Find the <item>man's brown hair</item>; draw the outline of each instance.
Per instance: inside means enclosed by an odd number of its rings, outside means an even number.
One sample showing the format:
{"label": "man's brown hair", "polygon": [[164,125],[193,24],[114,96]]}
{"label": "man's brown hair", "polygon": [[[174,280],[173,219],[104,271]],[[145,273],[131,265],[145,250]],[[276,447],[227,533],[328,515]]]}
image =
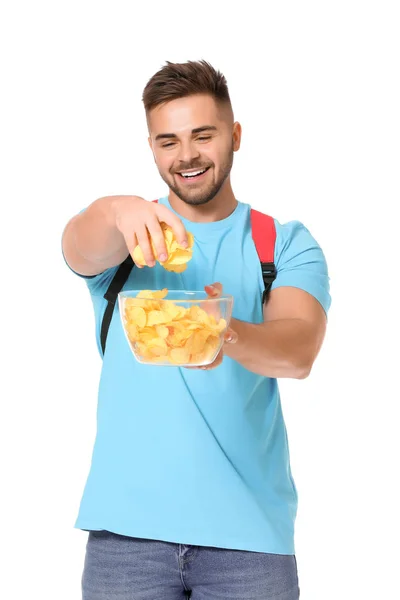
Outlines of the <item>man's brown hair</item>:
{"label": "man's brown hair", "polygon": [[142,100],[147,114],[155,107],[169,101],[197,94],[207,94],[213,97],[217,103],[218,102],[231,105],[226,79],[222,73],[217,70],[204,60],[198,61],[188,61],[185,63],[172,63],[166,60],[166,65],[159,70],[148,82],[143,92]]}

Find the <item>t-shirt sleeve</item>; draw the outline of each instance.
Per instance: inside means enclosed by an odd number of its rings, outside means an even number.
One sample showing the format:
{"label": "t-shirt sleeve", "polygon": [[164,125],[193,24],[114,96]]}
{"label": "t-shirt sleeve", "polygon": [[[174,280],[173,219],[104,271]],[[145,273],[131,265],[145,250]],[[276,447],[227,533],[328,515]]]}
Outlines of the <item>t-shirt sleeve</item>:
{"label": "t-shirt sleeve", "polygon": [[313,295],[320,303],[327,314],[331,304],[330,287],[330,279],[326,260],[323,251],[308,229],[300,221],[292,221],[285,224],[281,224],[275,220],[275,224],[277,236],[275,247],[275,264],[277,271],[277,276],[272,285],[271,290],[284,286],[297,287]]}

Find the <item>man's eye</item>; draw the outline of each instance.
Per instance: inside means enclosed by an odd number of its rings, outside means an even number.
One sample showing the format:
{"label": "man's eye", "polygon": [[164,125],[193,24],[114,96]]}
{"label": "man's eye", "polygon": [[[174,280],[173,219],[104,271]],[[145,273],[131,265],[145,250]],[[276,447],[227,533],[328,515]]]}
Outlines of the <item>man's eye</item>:
{"label": "man's eye", "polygon": [[162,145],[163,148],[167,148],[172,146],[176,143],[172,142],[167,143]]}
{"label": "man's eye", "polygon": [[200,136],[202,137],[198,137],[197,140],[200,141],[206,141],[211,139],[211,136]]}

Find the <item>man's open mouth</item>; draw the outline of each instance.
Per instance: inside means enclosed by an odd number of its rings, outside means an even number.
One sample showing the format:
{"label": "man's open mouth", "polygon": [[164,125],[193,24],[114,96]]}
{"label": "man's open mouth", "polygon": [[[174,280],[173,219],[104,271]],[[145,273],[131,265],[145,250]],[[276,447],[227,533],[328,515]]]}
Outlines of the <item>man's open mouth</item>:
{"label": "man's open mouth", "polygon": [[182,180],[189,181],[196,181],[200,179],[209,169],[211,167],[205,167],[207,168],[188,171],[185,171],[177,173]]}

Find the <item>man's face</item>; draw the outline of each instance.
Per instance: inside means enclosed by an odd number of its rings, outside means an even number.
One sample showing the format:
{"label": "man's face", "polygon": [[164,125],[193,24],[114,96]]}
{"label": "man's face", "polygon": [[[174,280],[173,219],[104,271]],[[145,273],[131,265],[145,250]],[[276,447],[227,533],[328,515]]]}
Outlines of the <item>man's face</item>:
{"label": "man's face", "polygon": [[219,105],[210,95],[195,95],[168,102],[153,109],[148,116],[149,132],[149,140],[160,175],[171,190],[183,201],[191,205],[202,205],[214,198],[228,177],[233,163],[233,152],[239,149],[241,129],[239,123],[233,123],[231,110],[227,107]]}

